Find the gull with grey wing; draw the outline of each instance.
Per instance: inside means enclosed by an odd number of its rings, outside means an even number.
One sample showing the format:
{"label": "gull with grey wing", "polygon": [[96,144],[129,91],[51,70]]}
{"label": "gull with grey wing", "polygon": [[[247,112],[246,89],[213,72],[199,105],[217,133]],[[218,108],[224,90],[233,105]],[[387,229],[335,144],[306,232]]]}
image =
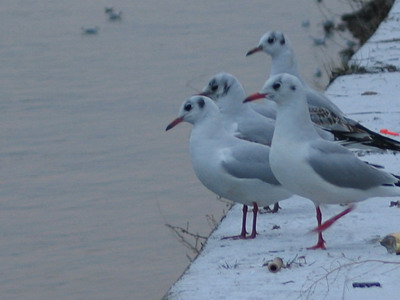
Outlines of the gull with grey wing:
{"label": "gull with grey wing", "polygon": [[400,151],[400,142],[381,135],[365,127],[356,121],[349,118],[328,98],[323,94],[309,87],[303,80],[298,70],[297,60],[289,40],[286,35],[279,31],[271,31],[264,34],[256,47],[247,52],[246,56],[259,52],[264,52],[271,56],[272,60],[272,64],[269,77],[283,73],[288,73],[298,78],[304,86],[308,105],[312,121],[325,129],[329,130],[340,140],[345,140],[369,147],[379,148],[379,149]]}
{"label": "gull with grey wing", "polygon": [[[287,74],[281,74],[272,77],[266,82],[261,91],[248,97],[245,102],[252,101],[261,98],[267,98],[277,103],[277,116],[274,135],[270,153],[270,166],[275,176],[282,185],[293,193],[312,200],[316,207],[318,227],[314,230],[318,232],[318,243],[311,249],[325,249],[325,242],[321,233],[330,226],[338,219],[350,212],[353,208],[352,203],[375,197],[389,197],[400,196],[400,184],[399,177],[388,173],[358,159],[352,152],[338,144],[321,139],[316,132],[310,117],[307,101],[306,89],[297,77]],[[351,204],[348,208],[336,216],[323,223],[320,204]]]}
{"label": "gull with grey wing", "polygon": [[198,178],[205,187],[219,196],[235,202],[243,204],[242,232],[236,238],[246,238],[246,217],[248,204],[253,206],[253,222],[252,231],[248,238],[256,238],[256,219],[259,205],[267,206],[292,196],[275,178],[269,165],[269,157],[270,147],[236,138],[224,129],[220,112],[216,104],[208,97],[199,95],[191,97],[182,104],[178,117],[167,126],[167,131],[184,121],[193,124],[189,143],[193,168]]}

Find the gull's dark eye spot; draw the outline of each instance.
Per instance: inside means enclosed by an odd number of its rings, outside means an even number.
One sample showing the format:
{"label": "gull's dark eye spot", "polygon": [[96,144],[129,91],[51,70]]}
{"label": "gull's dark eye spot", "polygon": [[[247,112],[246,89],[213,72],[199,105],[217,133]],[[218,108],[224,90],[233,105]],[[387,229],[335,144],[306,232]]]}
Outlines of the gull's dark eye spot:
{"label": "gull's dark eye spot", "polygon": [[280,42],[281,45],[284,45],[285,43],[285,39],[283,36]]}
{"label": "gull's dark eye spot", "polygon": [[190,103],[186,103],[188,104],[185,104],[184,109],[186,111],[190,111],[192,109],[192,105]]}
{"label": "gull's dark eye spot", "polygon": [[273,87],[274,90],[278,90],[281,86],[282,85],[278,82],[277,82],[275,83],[274,83],[272,87]]}
{"label": "gull's dark eye spot", "polygon": [[203,108],[205,104],[204,99],[199,99],[198,102],[199,107],[202,108]]}
{"label": "gull's dark eye spot", "polygon": [[290,86],[291,90],[295,91],[296,90],[296,86],[294,85],[292,85]]}
{"label": "gull's dark eye spot", "polygon": [[224,88],[224,95],[225,95],[229,92],[230,86],[227,81],[226,83],[225,81]]}
{"label": "gull's dark eye spot", "polygon": [[274,43],[275,38],[273,37],[269,37],[271,38],[268,38],[267,42],[270,44]]}
{"label": "gull's dark eye spot", "polygon": [[210,90],[214,92],[218,89],[218,85],[215,79],[214,79],[209,82],[209,86]]}

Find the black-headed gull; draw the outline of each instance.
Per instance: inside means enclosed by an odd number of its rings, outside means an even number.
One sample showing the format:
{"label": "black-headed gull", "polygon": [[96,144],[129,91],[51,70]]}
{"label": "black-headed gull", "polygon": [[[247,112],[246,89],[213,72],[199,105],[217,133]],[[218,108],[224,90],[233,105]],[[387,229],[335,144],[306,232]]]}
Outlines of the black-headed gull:
{"label": "black-headed gull", "polygon": [[[276,110],[276,104],[270,101],[263,103],[269,113],[270,117],[265,117],[265,115],[261,115],[248,105],[242,104],[246,96],[244,88],[236,77],[229,73],[221,72],[211,77],[208,83],[203,89],[201,94],[209,97],[216,102],[221,112],[224,125],[227,131],[240,138],[267,145],[271,145],[272,137],[275,124]],[[332,133],[322,129],[316,124],[317,133],[323,138],[329,140],[341,140],[341,136],[335,137]]]}
{"label": "black-headed gull", "polygon": [[273,175],[269,165],[269,147],[259,144],[235,138],[224,129],[220,113],[216,104],[209,97],[196,95],[191,97],[182,104],[178,117],[167,126],[166,131],[184,121],[194,125],[190,135],[190,152],[194,171],[197,176],[204,186],[219,196],[244,205],[243,214],[242,231],[238,238],[246,238],[246,214],[248,205],[253,205],[253,225],[251,235],[247,238],[254,238],[256,234],[256,218],[259,205],[268,206],[291,196],[291,193],[282,187]]}
{"label": "black-headed gull", "polygon": [[[216,102],[218,106],[224,110],[226,106],[234,101],[237,101],[241,103],[246,96],[245,91],[242,85],[238,79],[230,73],[224,72],[220,72],[210,78],[207,85],[203,89],[202,94],[206,95]],[[251,108],[258,113],[269,119],[275,119],[276,115],[276,107],[275,103],[270,102],[260,103],[250,103]],[[227,111],[227,114],[238,113],[238,109],[239,104],[234,103],[235,107],[230,109],[233,111]],[[244,109],[242,106],[240,108]],[[244,112],[247,114],[249,112]],[[241,97],[245,97],[241,99]]]}
{"label": "black-headed gull", "polygon": [[[312,249],[325,249],[325,243],[322,236],[322,231],[353,209],[352,203],[375,197],[389,197],[400,196],[400,178],[376,168],[360,160],[349,150],[335,143],[324,140],[317,134],[310,117],[306,96],[306,91],[299,79],[292,75],[286,74],[281,74],[272,77],[266,82],[261,91],[248,97],[245,102],[264,97],[277,103],[277,115],[274,135],[270,153],[270,165],[273,172],[280,183],[293,193],[308,198],[313,201],[316,207],[318,226],[315,231],[319,233],[317,244]],[[349,208],[336,216],[323,223],[319,204],[350,204]]]}
{"label": "black-headed gull", "polygon": [[[230,73],[222,72],[211,77],[208,83],[203,89],[201,94],[207,96],[215,101],[220,110],[224,126],[227,131],[237,137],[250,141],[270,146],[271,144],[275,125],[276,109],[276,104],[271,101],[266,102],[263,106],[270,117],[266,117],[260,114],[247,104],[242,103],[246,96],[244,88],[238,79]],[[330,133],[324,130],[317,128],[319,134],[325,139],[334,140],[334,136]],[[280,208],[277,202],[271,212],[276,213]]]}
{"label": "black-headed gull", "polygon": [[211,77],[208,83],[203,89],[201,94],[206,96],[215,101],[221,113],[224,126],[227,131],[237,137],[262,144],[267,145],[271,145],[274,128],[276,112],[275,103],[270,110],[272,119],[257,113],[250,105],[242,103],[246,96],[245,90],[237,78],[231,74],[223,72]]}
{"label": "black-headed gull", "polygon": [[260,40],[258,46],[247,52],[247,56],[251,55],[257,52],[264,52],[271,56],[272,62],[270,76],[272,76],[283,73],[287,73],[296,76],[304,85],[312,121],[324,128],[329,130],[341,139],[347,139],[350,141],[358,142],[364,145],[380,148],[380,149],[400,151],[400,142],[394,140],[383,136],[366,128],[356,121],[346,117],[344,113],[331,101],[323,94],[309,87],[303,80],[298,70],[297,60],[292,47],[286,35],[279,31],[271,31],[264,34]]}

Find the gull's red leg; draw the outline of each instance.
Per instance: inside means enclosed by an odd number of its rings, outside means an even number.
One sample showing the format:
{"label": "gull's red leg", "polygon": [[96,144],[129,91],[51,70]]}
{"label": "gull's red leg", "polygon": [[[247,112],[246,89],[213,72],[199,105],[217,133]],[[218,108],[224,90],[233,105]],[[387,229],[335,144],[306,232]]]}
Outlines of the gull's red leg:
{"label": "gull's red leg", "polygon": [[340,213],[326,221],[322,224],[318,224],[318,226],[312,231],[315,232],[322,232],[328,228],[335,222],[342,217],[352,211],[355,207],[354,205],[350,205],[349,207]]}
{"label": "gull's red leg", "polygon": [[257,236],[256,225],[257,221],[258,207],[257,203],[253,202],[253,222],[251,235],[248,237],[246,238],[253,239]]}
{"label": "gull's red leg", "polygon": [[[325,242],[323,238],[322,233],[320,230],[318,233],[318,239],[317,244],[311,247],[307,248],[308,249],[314,250],[317,249],[326,249],[325,244]],[[321,226],[322,222],[322,214],[320,209],[318,205],[316,208],[316,216],[318,225],[317,228],[318,228]]]}
{"label": "gull's red leg", "polygon": [[248,207],[247,205],[243,205],[242,212],[243,212],[242,221],[242,229],[240,235],[224,237],[221,239],[245,239],[246,237],[247,232],[246,231],[246,225],[247,217]]}

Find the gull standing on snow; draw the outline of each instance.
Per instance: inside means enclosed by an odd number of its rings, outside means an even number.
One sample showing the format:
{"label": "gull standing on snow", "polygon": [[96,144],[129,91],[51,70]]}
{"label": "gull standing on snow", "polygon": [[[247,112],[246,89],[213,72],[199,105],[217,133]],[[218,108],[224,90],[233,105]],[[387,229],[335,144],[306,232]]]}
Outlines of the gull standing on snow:
{"label": "gull standing on snow", "polygon": [[[292,75],[286,74],[281,74],[272,77],[266,82],[261,91],[248,97],[245,102],[263,98],[269,99],[277,103],[277,116],[274,135],[270,153],[270,165],[273,173],[281,184],[293,193],[308,198],[313,201],[316,207],[318,239],[318,243],[310,249],[325,249],[325,242],[321,233],[330,226],[338,219],[353,210],[351,203],[374,197],[387,197],[400,196],[400,184],[399,177],[390,174],[376,168],[371,165],[360,160],[351,152],[338,144],[321,139],[316,132],[311,119],[307,104],[306,91],[299,79]],[[322,215],[319,204],[351,204],[348,208],[336,216],[322,223]]]}
{"label": "gull standing on snow", "polygon": [[393,150],[400,151],[400,142],[394,140],[383,136],[366,128],[356,121],[346,117],[344,113],[331,101],[323,94],[318,92],[306,85],[299,73],[296,57],[288,39],[281,31],[271,31],[264,34],[260,40],[258,46],[247,52],[246,57],[257,52],[264,52],[271,56],[272,60],[272,64],[270,72],[270,77],[282,73],[287,73],[297,77],[304,85],[312,121],[324,128],[329,130],[338,137],[361,143],[365,145],[375,147],[386,150]]}
{"label": "gull standing on snow", "polygon": [[190,136],[190,152],[194,171],[198,178],[204,186],[219,196],[235,202],[243,204],[242,230],[240,235],[233,238],[246,238],[246,218],[248,205],[253,205],[253,223],[251,235],[247,238],[256,238],[256,219],[259,205],[268,206],[291,196],[291,193],[282,187],[273,175],[269,165],[269,147],[237,138],[228,133],[224,128],[218,107],[211,99],[205,96],[198,95],[191,97],[182,104],[178,117],[167,126],[166,131],[184,121],[194,125]]}
{"label": "gull standing on snow", "polygon": [[[274,128],[276,113],[275,103],[269,102],[273,105],[261,105],[257,104],[256,107],[263,107],[263,114],[258,113],[250,105],[242,103],[246,95],[244,88],[237,78],[228,73],[222,72],[213,76],[203,90],[201,94],[211,98],[218,106],[221,113],[224,127],[228,132],[239,138],[258,143],[270,146],[271,145]],[[268,206],[267,209],[273,213],[277,213],[280,208],[278,201],[271,210]]]}

